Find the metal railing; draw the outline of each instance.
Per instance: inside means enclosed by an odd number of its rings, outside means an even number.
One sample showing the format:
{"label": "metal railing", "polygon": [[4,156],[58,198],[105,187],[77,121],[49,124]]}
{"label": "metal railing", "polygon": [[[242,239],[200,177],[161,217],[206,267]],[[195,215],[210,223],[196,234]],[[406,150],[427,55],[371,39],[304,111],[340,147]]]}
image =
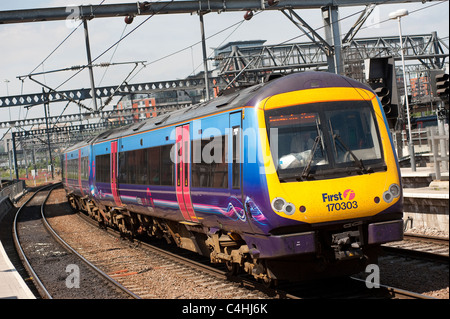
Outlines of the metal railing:
{"label": "metal railing", "polygon": [[430,128],[429,140],[431,144],[432,157],[434,165],[436,180],[441,180],[441,163],[444,170],[448,170],[449,154],[448,156],[449,134],[448,129],[442,136],[434,128]]}
{"label": "metal railing", "polygon": [[20,194],[26,189],[26,185],[25,181],[21,180],[15,180],[7,186],[1,188],[0,191],[0,198],[5,197],[9,197],[9,198],[13,203],[15,197]]}
{"label": "metal railing", "polygon": [[[445,125],[444,129],[440,133],[438,127],[431,127],[414,129],[411,133],[414,146],[414,152],[416,157],[419,156],[426,159],[426,162],[434,165],[436,180],[441,180],[441,171],[448,171],[449,154],[448,156],[449,148],[449,132],[448,125]],[[408,134],[404,131],[398,132],[392,131],[392,136],[397,149],[398,158],[409,158],[408,141]]]}

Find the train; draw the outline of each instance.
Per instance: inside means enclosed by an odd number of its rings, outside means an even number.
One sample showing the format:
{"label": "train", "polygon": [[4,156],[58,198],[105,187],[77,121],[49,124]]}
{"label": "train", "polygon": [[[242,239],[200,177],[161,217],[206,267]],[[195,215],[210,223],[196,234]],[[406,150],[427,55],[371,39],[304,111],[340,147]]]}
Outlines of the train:
{"label": "train", "polygon": [[223,263],[231,274],[246,273],[269,285],[275,285],[281,280],[295,281],[353,274],[364,270],[366,266],[377,262],[381,244],[403,239],[403,198],[399,166],[386,118],[378,96],[368,86],[347,77],[330,73],[311,71],[290,74],[249,87],[227,92],[211,100],[119,128],[111,129],[66,149],[62,154],[63,182],[69,203],[76,209],[84,211],[102,225],[116,228],[127,236],[146,236],[166,239],[170,243],[208,257],[214,263]]}

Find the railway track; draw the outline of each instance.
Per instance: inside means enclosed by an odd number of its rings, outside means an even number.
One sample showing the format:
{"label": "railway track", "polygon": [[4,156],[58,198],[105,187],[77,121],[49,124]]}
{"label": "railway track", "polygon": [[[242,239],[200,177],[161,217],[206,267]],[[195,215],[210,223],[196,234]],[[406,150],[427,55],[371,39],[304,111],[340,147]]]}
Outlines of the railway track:
{"label": "railway track", "polygon": [[411,290],[441,299],[449,299],[449,243],[448,239],[436,237],[421,236],[405,234],[404,241],[387,244],[382,246],[384,253],[379,259],[380,274],[381,280],[397,287],[400,287],[406,290]]}
{"label": "railway track", "polygon": [[[213,298],[264,299],[270,297],[241,283],[229,281],[224,271],[203,264],[199,261],[191,261],[187,258],[175,253],[171,253],[153,245],[136,240],[132,241],[121,238],[120,233],[110,229],[98,229],[98,224],[87,216],[80,214],[76,217],[66,202],[56,209],[52,209],[49,213],[49,223],[58,231],[59,235],[87,259],[99,267],[103,271],[142,298],[177,299],[186,299],[195,298],[200,299]],[[58,190],[64,194],[64,190]]]}
{"label": "railway track", "polygon": [[[68,274],[64,272],[66,265],[78,265],[84,278],[90,278],[83,262],[65,259],[71,253],[54,243],[43,241],[38,233],[42,233],[42,219],[36,211],[50,197],[47,210],[48,223],[60,233],[57,237],[63,238],[73,246],[87,259],[91,260],[98,268],[133,294],[135,298],[179,298],[186,299],[190,298],[203,299],[217,298],[224,299],[271,299],[360,298],[424,298],[425,296],[394,288],[383,286],[379,289],[367,289],[364,280],[348,278],[307,284],[294,284],[282,285],[277,289],[269,289],[249,278],[241,277],[229,277],[225,270],[209,265],[192,254],[182,250],[167,252],[165,247],[161,248],[138,241],[132,242],[121,239],[117,233],[112,238],[110,231],[106,233],[81,221],[86,227],[79,233],[75,226],[68,232],[62,232],[57,217],[71,218],[69,224],[75,225],[73,214],[67,203],[60,203],[50,195],[49,190],[42,190],[29,199],[19,210],[17,215],[25,213],[28,218],[19,217],[17,227],[21,239],[27,236],[24,230],[31,229],[36,233],[27,235],[36,239],[23,251],[30,250],[39,256],[32,256],[30,263],[37,275],[31,275],[35,282],[38,277],[49,292],[50,297],[42,293],[43,288],[39,288],[42,298],[130,298],[129,294],[117,293],[117,288],[103,282],[99,283],[94,279],[87,279],[82,282],[79,289],[67,289]],[[102,291],[108,286],[114,291],[111,297]],[[89,237],[100,233],[109,240]],[[91,288],[85,286],[87,282],[95,282]],[[56,279],[48,279],[50,272]],[[81,244],[82,239],[91,244]],[[67,219],[60,223],[67,225]],[[64,192],[61,188],[54,192]],[[43,276],[40,268],[45,268]],[[64,269],[58,273],[57,269]],[[58,266],[64,263],[64,267]]]}
{"label": "railway track", "polygon": [[[160,266],[177,271],[188,279],[195,283],[213,285],[220,283],[219,287],[224,290],[228,289],[235,294],[235,286],[223,289],[229,285],[229,281],[239,284],[240,287],[245,287],[251,291],[262,292],[265,296],[259,295],[259,298],[288,299],[301,299],[334,298],[341,299],[350,298],[411,299],[428,299],[428,297],[409,291],[383,285],[376,289],[372,290],[367,288],[365,281],[357,278],[342,278],[304,283],[285,284],[276,289],[269,288],[246,275],[242,276],[229,276],[222,266],[212,265],[206,260],[198,261],[200,258],[196,254],[161,243],[154,245],[140,241],[136,241],[136,246],[158,255],[158,261],[163,265],[169,263],[169,267],[165,266]],[[90,218],[81,213],[77,215],[90,224],[94,224]],[[107,232],[119,239],[120,234],[108,228]],[[213,276],[209,278],[204,276],[198,277],[198,271]],[[186,267],[191,268],[187,272],[194,270],[192,275],[186,274]],[[252,294],[244,293],[251,297]],[[125,281],[123,285],[127,285]]]}
{"label": "railway track", "polygon": [[[197,255],[172,246],[169,252],[167,246],[159,246],[136,240],[132,242],[120,238],[120,234],[113,230],[99,231],[97,223],[82,213],[77,215],[83,219],[80,226],[74,219],[78,216],[69,216],[66,211],[64,218],[72,218],[69,223],[74,226],[68,232],[63,230],[68,221],[60,221],[56,218],[49,218],[51,223],[61,234],[70,243],[86,258],[90,260],[123,285],[142,298],[186,299],[190,298],[203,299],[217,298],[224,299],[259,299],[348,298],[424,298],[424,296],[384,286],[379,289],[367,289],[364,281],[348,278],[342,280],[317,282],[310,284],[292,284],[282,285],[277,289],[270,289],[246,276],[228,276],[226,270],[203,260]],[[83,243],[82,237],[87,237],[86,234],[94,236]],[[85,236],[77,235],[78,230]],[[65,209],[71,210],[67,204]]]}
{"label": "railway track", "polygon": [[40,188],[17,210],[13,225],[13,236],[16,249],[30,277],[34,283],[42,299],[59,299],[108,298],[113,299],[136,298],[138,297],[110,278],[69,248],[59,236],[49,226],[44,217],[45,204],[52,191],[58,184]]}
{"label": "railway track", "polygon": [[444,238],[428,236],[412,234],[404,234],[404,240],[400,242],[395,242],[383,245],[383,250],[389,253],[394,254],[430,260],[439,262],[449,263],[449,238]]}

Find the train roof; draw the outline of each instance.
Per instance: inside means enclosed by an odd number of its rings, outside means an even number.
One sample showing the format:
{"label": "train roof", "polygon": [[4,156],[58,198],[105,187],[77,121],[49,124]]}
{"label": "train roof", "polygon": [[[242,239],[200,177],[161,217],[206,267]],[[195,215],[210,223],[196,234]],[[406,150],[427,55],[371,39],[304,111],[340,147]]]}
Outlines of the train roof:
{"label": "train roof", "polygon": [[251,107],[257,106],[260,101],[270,96],[283,93],[314,88],[339,87],[348,87],[361,88],[371,90],[368,86],[349,78],[342,76],[326,72],[304,72],[300,73],[295,73],[281,77],[265,83],[260,84],[227,94],[218,97],[210,101],[197,104],[136,123],[117,128],[111,129],[102,133],[95,137],[79,143],[67,149],[66,151],[72,151],[90,144],[96,144],[108,140],[168,126],[174,125],[178,123],[229,110],[244,106]]}

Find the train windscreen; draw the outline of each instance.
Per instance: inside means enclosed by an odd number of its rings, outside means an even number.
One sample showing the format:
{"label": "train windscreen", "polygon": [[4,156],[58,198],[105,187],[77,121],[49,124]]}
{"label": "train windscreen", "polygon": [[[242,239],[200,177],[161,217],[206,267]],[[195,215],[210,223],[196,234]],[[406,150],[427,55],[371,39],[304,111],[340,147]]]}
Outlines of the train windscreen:
{"label": "train windscreen", "polygon": [[374,171],[383,169],[384,163],[379,132],[371,104],[364,101],[336,101],[284,107],[266,110],[265,117],[271,152],[280,180],[285,181],[315,179],[325,178],[342,174],[346,175],[351,174],[369,173]]}

